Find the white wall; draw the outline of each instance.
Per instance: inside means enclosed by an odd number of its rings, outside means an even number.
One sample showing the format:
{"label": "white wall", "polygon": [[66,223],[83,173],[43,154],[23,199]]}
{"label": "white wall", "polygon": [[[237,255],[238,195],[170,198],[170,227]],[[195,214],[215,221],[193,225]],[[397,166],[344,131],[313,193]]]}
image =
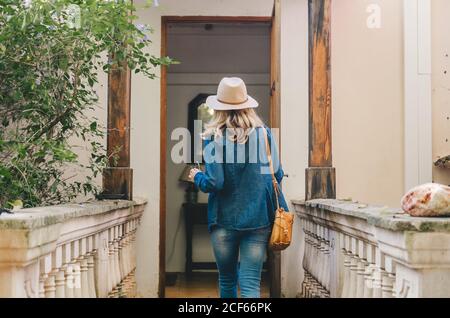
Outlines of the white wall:
{"label": "white wall", "polygon": [[[166,217],[166,272],[185,272],[185,244],[186,246],[184,219],[181,207],[184,200],[185,186],[181,185],[178,179],[184,168],[185,164],[175,164],[170,157],[171,149],[179,140],[170,140],[170,135],[175,128],[182,127],[187,128],[188,116],[188,103],[200,93],[206,93],[215,94],[220,80],[226,76],[240,76],[246,83],[248,93],[258,101],[260,105],[257,111],[266,123],[269,117],[270,65],[270,25],[245,25],[215,24],[213,29],[209,31],[204,30],[204,24],[169,24],[167,54],[182,62],[169,68],[167,79],[167,134]],[[206,226],[195,226],[193,241],[193,261],[215,262]],[[207,202],[207,195],[199,193],[199,202]]]}
{"label": "white wall", "polygon": [[[305,169],[308,165],[308,9],[307,0],[281,0],[281,159],[285,173],[290,176],[283,181],[283,191],[287,200],[304,198],[305,188]],[[299,249],[299,241],[294,241],[291,247],[282,253],[282,273],[281,277],[282,295],[289,297],[297,296],[303,279],[302,260],[303,251]],[[302,236],[298,224],[294,224],[294,238]]]}

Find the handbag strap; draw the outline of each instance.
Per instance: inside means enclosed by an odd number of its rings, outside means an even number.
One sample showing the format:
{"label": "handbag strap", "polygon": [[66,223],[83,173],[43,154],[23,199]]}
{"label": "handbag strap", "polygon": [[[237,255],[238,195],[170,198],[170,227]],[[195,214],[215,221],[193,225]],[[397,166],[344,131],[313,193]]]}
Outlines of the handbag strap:
{"label": "handbag strap", "polygon": [[270,171],[271,171],[272,181],[276,199],[276,203],[277,209],[278,211],[280,209],[279,202],[278,194],[279,192],[278,181],[276,180],[273,165],[271,153],[266,128],[262,127],[263,129],[266,151],[268,159]]}

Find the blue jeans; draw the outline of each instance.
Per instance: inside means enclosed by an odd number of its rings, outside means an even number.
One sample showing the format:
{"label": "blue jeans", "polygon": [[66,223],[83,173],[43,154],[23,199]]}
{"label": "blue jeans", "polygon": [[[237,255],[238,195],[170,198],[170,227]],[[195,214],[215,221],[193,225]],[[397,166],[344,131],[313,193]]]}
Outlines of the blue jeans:
{"label": "blue jeans", "polygon": [[271,230],[270,227],[254,230],[243,231],[229,230],[220,227],[216,227],[212,230],[211,237],[215,257],[219,272],[219,276],[220,298],[237,298],[237,291],[238,281],[242,298],[260,298],[260,293],[261,271],[266,254],[268,241]]}

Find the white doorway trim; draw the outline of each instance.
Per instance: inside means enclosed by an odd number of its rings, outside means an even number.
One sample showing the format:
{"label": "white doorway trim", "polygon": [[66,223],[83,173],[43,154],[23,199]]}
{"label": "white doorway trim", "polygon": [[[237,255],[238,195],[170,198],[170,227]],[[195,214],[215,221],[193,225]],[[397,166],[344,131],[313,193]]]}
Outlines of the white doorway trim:
{"label": "white doorway trim", "polygon": [[404,0],[404,135],[404,185],[405,191],[417,185],[432,181],[432,109],[431,86],[431,0]]}

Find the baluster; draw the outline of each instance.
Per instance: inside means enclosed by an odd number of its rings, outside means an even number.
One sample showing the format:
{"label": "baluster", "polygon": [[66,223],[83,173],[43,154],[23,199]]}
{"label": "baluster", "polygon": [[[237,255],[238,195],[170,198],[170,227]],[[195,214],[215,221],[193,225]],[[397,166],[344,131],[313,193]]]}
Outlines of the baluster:
{"label": "baluster", "polygon": [[328,271],[329,273],[328,259],[329,261],[329,252],[328,248],[329,240],[327,240],[328,236],[327,232],[327,228],[321,226],[319,231],[320,235],[320,255],[321,253],[320,261],[322,265],[319,267],[321,268],[320,273],[320,281],[319,279],[320,287],[320,294],[322,298],[327,298],[329,294],[327,276]]}
{"label": "baluster", "polygon": [[130,262],[131,254],[130,250],[131,238],[131,227],[130,222],[126,222],[124,225],[124,234],[125,232],[123,252],[124,256],[124,270],[126,274],[125,283],[125,287],[124,287],[126,295],[129,296],[131,292],[131,260]]}
{"label": "baluster", "polygon": [[312,296],[312,290],[313,292],[312,283],[312,277],[310,273],[307,273],[306,279],[307,277],[306,284],[306,298],[311,298]]}
{"label": "baluster", "polygon": [[39,298],[45,298],[45,283],[47,276],[47,275],[45,272],[45,257],[41,257],[40,259],[39,257],[39,281],[38,292]]}
{"label": "baluster", "polygon": [[307,296],[308,288],[309,290],[308,281],[308,272],[304,271],[304,276],[302,284],[302,298],[308,298]]}
{"label": "baluster", "polygon": [[115,226],[113,229],[114,233],[114,239],[113,243],[114,253],[114,262],[115,276],[116,296],[117,297],[119,296],[121,279],[120,265],[119,260],[119,226]]}
{"label": "baluster", "polygon": [[[316,233],[315,231],[316,239],[316,266],[315,279],[317,284],[315,284],[319,286],[323,283],[322,282],[323,262],[322,241],[321,233],[322,229],[321,225],[316,224]],[[318,287],[320,295],[320,286],[319,289]]]}
{"label": "baluster", "polygon": [[314,276],[310,274],[309,289],[309,298],[316,298],[316,280]]}
{"label": "baluster", "polygon": [[305,219],[301,219],[301,224],[303,235],[304,244],[305,244],[304,248],[304,252],[302,261],[302,265],[304,272],[304,276],[302,284],[302,294],[303,298],[308,298],[306,297],[306,293],[307,275],[308,277],[307,268],[308,248],[309,243],[309,239],[306,226],[307,222]]}
{"label": "baluster", "polygon": [[352,253],[351,252],[351,244],[352,242],[350,237],[344,234],[344,247],[342,251],[342,252],[344,259],[344,273],[343,277],[344,277],[342,294],[342,298],[349,298],[350,296],[350,270]]}
{"label": "baluster", "polygon": [[359,243],[357,239],[352,237],[351,239],[352,243],[351,255],[350,262],[350,278],[349,291],[348,297],[350,298],[354,298],[356,297],[357,289],[357,268],[358,258],[357,254],[358,250],[358,243]]}
{"label": "baluster", "polygon": [[118,282],[117,275],[117,269],[116,254],[116,250],[115,245],[117,232],[116,234],[116,228],[114,227],[111,228],[112,237],[111,242],[111,246],[112,266],[112,277],[114,296],[116,295],[116,291]]}
{"label": "baluster", "polygon": [[394,298],[398,298],[397,294],[396,281],[396,280],[395,269],[393,273],[389,273],[389,276],[392,281],[392,297]]}
{"label": "baluster", "polygon": [[324,278],[325,282],[324,286],[327,291],[327,297],[331,296],[330,295],[330,290],[331,284],[330,286],[331,264],[331,230],[327,228],[325,231],[325,273]]}
{"label": "baluster", "polygon": [[318,285],[320,277],[321,268],[322,264],[321,259],[321,252],[320,247],[321,249],[320,232],[320,227],[318,224],[314,223],[314,261],[315,259],[314,274],[313,276],[314,280],[315,294],[319,293],[318,292]]}
{"label": "baluster", "polygon": [[114,229],[114,244],[113,242],[114,248],[114,266],[116,278],[116,288],[119,289],[120,287],[119,285],[122,280],[122,276],[120,272],[119,253],[119,241],[120,237],[119,232],[119,226],[115,226]]}
{"label": "baluster", "polygon": [[74,296],[74,281],[73,270],[71,262],[71,243],[67,243],[62,246],[62,260],[63,264],[61,269],[64,273],[65,279],[65,288],[64,295],[65,293],[65,298],[73,298]]}
{"label": "baluster", "polygon": [[320,284],[318,283],[316,279],[314,279],[313,282],[313,287],[312,298],[320,298],[321,294]]}
{"label": "baluster", "polygon": [[375,257],[375,268],[373,272],[373,292],[372,294],[373,298],[381,298],[382,296],[382,289],[381,291],[382,285],[382,267],[384,267],[384,258],[379,248],[377,247],[376,246]]}
{"label": "baluster", "polygon": [[385,272],[383,273],[382,280],[382,298],[393,298],[394,296],[394,289],[395,275],[393,274],[395,271],[394,264],[391,258],[386,256],[385,257]]}
{"label": "baluster", "polygon": [[369,244],[367,246],[367,257],[368,265],[364,273],[364,292],[363,297],[366,298],[372,298],[373,296],[373,273],[375,269],[375,248],[373,245]]}
{"label": "baluster", "polygon": [[[315,260],[315,266],[311,266],[311,270],[313,280],[317,282],[318,270],[319,267],[317,261],[319,257],[318,248],[319,245],[317,231],[317,224],[313,223],[313,245],[312,243],[313,250],[313,254],[311,258],[311,261]],[[315,289],[315,285],[314,283],[314,287]]]}
{"label": "baluster", "polygon": [[81,297],[84,298],[88,298],[89,296],[88,274],[88,264],[86,255],[87,253],[87,249],[86,238],[81,238],[79,241],[79,255],[78,259],[80,266],[80,273],[81,293]]}
{"label": "baluster", "polygon": [[52,275],[54,276],[55,280],[55,297],[58,298],[65,298],[65,276],[64,269],[62,269],[63,256],[62,253],[62,246],[58,246],[52,254],[52,262],[53,266]]}
{"label": "baluster", "polygon": [[302,293],[304,298],[309,298],[309,273],[305,271],[304,276],[303,288]]}
{"label": "baluster", "polygon": [[41,268],[40,292],[40,297],[51,298],[55,298],[55,294],[56,290],[55,285],[55,278],[54,276],[49,273],[51,273],[52,265],[52,256],[53,255],[49,254],[41,258],[40,268]]}
{"label": "baluster", "polygon": [[344,294],[344,279],[345,273],[344,269],[345,269],[344,265],[345,261],[345,235],[341,232],[337,232],[337,239],[334,243],[335,247],[338,251],[337,260],[333,265],[333,259],[331,258],[332,265],[338,267],[336,268],[337,284],[336,289],[336,293],[335,297],[339,298],[343,298]]}
{"label": "baluster", "polygon": [[130,226],[129,222],[126,222],[124,226],[125,228],[124,250],[124,265],[126,276],[128,276],[130,272],[130,259],[129,261],[130,255],[129,249],[130,237]]}
{"label": "baluster", "polygon": [[45,257],[43,257],[39,259],[39,272],[40,270],[39,276],[38,297],[41,298],[45,298],[45,287],[44,287],[47,276],[47,275],[45,272]]}
{"label": "baluster", "polygon": [[50,274],[48,274],[45,283],[44,287],[45,289],[45,298],[55,298],[56,296],[56,291],[55,276]]}
{"label": "baluster", "polygon": [[368,266],[367,257],[367,244],[363,241],[359,241],[357,271],[357,283],[356,298],[363,298],[364,296],[365,276],[366,267]]}
{"label": "baluster", "polygon": [[87,256],[88,280],[88,293],[90,298],[96,298],[95,276],[95,262],[94,260],[96,251],[95,248],[94,236],[89,236],[87,239],[87,251],[86,258]]}
{"label": "baluster", "polygon": [[303,278],[302,291],[303,298],[308,298],[308,274],[309,276],[308,272],[305,272],[305,277]]}
{"label": "baluster", "polygon": [[121,236],[120,231],[120,225],[114,227],[115,236],[114,241],[114,260],[116,264],[115,266],[116,270],[116,280],[117,284],[116,286],[117,292],[116,297],[121,297],[122,291],[122,273],[120,263],[120,248],[119,248]]}
{"label": "baluster", "polygon": [[71,242],[71,251],[72,261],[71,263],[72,267],[72,271],[74,279],[73,294],[74,298],[81,298],[82,296],[81,281],[81,268],[79,260],[80,254],[79,256],[80,249],[78,240],[74,240],[76,241]]}
{"label": "baluster", "polygon": [[126,275],[124,265],[123,253],[124,235],[124,224],[121,224],[118,228],[119,232],[118,247],[118,257],[119,261],[120,277],[120,288],[119,297],[126,297],[127,295],[127,289],[126,291],[127,286]]}
{"label": "baluster", "polygon": [[132,261],[131,259],[132,265],[132,270],[130,276],[131,293],[130,297],[135,297],[136,293],[136,281],[135,277],[136,263],[136,241],[137,229],[139,221],[139,219],[134,219],[133,222],[132,242],[131,247],[132,245],[132,251],[131,256],[132,254]]}
{"label": "baluster", "polygon": [[322,286],[324,285],[324,277],[323,279],[325,269],[324,250],[325,250],[324,245],[323,231],[323,227],[319,225],[317,225],[317,239],[318,243],[317,247],[318,253],[317,263],[318,267],[317,278],[318,283]]}
{"label": "baluster", "polygon": [[132,266],[131,270],[133,273],[136,267],[136,241],[137,223],[137,219],[133,219],[132,221],[132,225],[131,244],[131,262]]}
{"label": "baluster", "polygon": [[117,234],[116,231],[116,227],[111,227],[112,237],[111,249],[112,257],[112,273],[113,279],[112,277],[113,284],[112,297],[116,298],[118,293],[118,279],[117,272],[116,251],[116,246],[115,248]]}
{"label": "baluster", "polygon": [[120,224],[122,225],[118,226],[119,235],[118,242],[118,254],[119,266],[120,278],[120,282],[121,280],[122,282],[126,275],[124,265],[123,258],[123,254],[124,234],[124,224]]}
{"label": "baluster", "polygon": [[114,271],[113,266],[112,247],[112,237],[111,228],[107,230],[108,234],[108,275],[106,279],[108,280],[108,297],[110,297],[114,287]]}
{"label": "baluster", "polygon": [[121,292],[120,297],[126,297],[128,296],[129,288],[129,280],[128,273],[126,265],[127,260],[126,259],[126,253],[127,231],[126,230],[127,222],[126,222],[120,226],[120,233],[121,237],[119,243],[119,255],[121,271],[122,280],[121,285]]}
{"label": "baluster", "polygon": [[41,298],[45,298],[45,290],[44,286],[46,278],[46,275],[44,274],[40,274],[39,283],[39,290],[38,297]]}
{"label": "baluster", "polygon": [[309,298],[310,298],[314,297],[315,291],[315,272],[316,266],[313,265],[313,261],[317,260],[316,259],[316,244],[315,229],[315,225],[313,222],[309,222],[310,242],[310,253],[308,259],[308,264],[309,282],[308,286],[309,292],[308,291]]}
{"label": "baluster", "polygon": [[314,282],[315,284],[313,276],[310,274],[309,273],[308,286],[308,293],[307,291],[308,298],[312,298],[315,297]]}
{"label": "baluster", "polygon": [[95,278],[96,294],[98,298],[103,298],[108,297],[112,287],[110,271],[109,250],[109,230],[105,230],[101,232],[96,234],[94,238],[94,243],[96,251],[94,258],[95,264],[94,268],[95,274]]}
{"label": "baluster", "polygon": [[114,244],[115,234],[114,227],[113,227],[108,230],[109,234],[109,242],[108,247],[109,245],[109,278],[110,282],[109,297],[113,298],[116,297],[117,291],[116,273],[117,273],[115,266],[116,265],[115,258]]}
{"label": "baluster", "polygon": [[305,219],[304,221],[303,228],[305,244],[305,248],[303,260],[302,265],[303,263],[303,268],[305,272],[308,272],[309,251],[310,247],[310,238],[308,228],[309,225],[307,220]]}

